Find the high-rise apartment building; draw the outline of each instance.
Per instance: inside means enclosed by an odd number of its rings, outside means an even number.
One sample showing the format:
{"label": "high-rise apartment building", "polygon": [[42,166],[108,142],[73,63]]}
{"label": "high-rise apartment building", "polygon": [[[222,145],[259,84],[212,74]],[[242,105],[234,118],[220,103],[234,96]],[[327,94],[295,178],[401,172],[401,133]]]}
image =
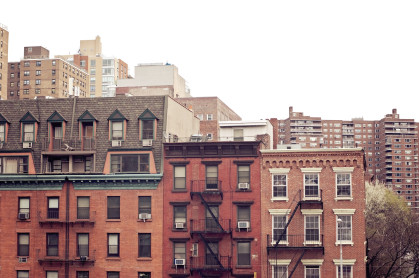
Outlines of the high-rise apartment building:
{"label": "high-rise apartment building", "polygon": [[56,57],[61,58],[72,64],[85,70],[90,74],[90,85],[88,89],[88,95],[91,97],[113,97],[116,93],[117,80],[128,78],[128,64],[121,60],[122,59],[104,57],[102,53],[102,45],[100,37],[98,36],[93,40],[80,40],[80,48],[78,54],[70,55],[56,55]]}
{"label": "high-rise apartment building", "polygon": [[7,92],[8,84],[7,86],[8,78],[8,48],[9,34],[7,26],[4,25],[0,23],[0,99],[7,99]]}
{"label": "high-rise apartment building", "polygon": [[48,50],[41,46],[24,47],[24,58],[19,62],[10,62],[8,65],[9,70],[8,85],[8,92],[10,99],[31,99],[41,97],[66,98],[74,96],[81,97],[88,97],[89,75],[83,70],[59,58],[50,59]]}
{"label": "high-rise apartment building", "polygon": [[288,118],[283,120],[270,119],[278,133],[278,146],[293,144],[305,148],[346,148],[361,147],[365,151],[367,171],[367,177],[372,180],[378,180],[393,188],[393,190],[406,199],[408,205],[417,212],[419,212],[419,195],[418,124],[412,119],[401,119],[396,109],[380,120],[365,120],[361,118],[355,118],[350,121],[338,120],[324,120],[319,117],[306,116],[300,112],[295,112],[290,106]]}

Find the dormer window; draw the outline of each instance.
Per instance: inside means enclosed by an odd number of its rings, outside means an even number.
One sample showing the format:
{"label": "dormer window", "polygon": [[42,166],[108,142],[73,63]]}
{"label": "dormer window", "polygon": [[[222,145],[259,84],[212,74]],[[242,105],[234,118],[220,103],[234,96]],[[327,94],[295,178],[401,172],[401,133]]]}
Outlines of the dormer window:
{"label": "dormer window", "polygon": [[28,112],[20,119],[21,125],[21,141],[24,143],[31,142],[35,142],[36,140],[36,133],[38,120],[29,112]]}
{"label": "dormer window", "polygon": [[156,131],[157,122],[158,118],[148,109],[147,109],[139,116],[140,136],[140,140],[151,140],[155,139],[156,135],[155,133]]}
{"label": "dormer window", "polygon": [[122,140],[123,138],[123,122],[121,121],[112,121],[111,124],[111,140]]}
{"label": "dormer window", "polygon": [[108,119],[109,123],[109,129],[110,127],[109,134],[109,139],[113,141],[121,141],[125,140],[125,134],[126,122],[127,120],[123,114],[117,109],[112,114]]}
{"label": "dormer window", "polygon": [[[65,147],[64,143],[63,142],[64,135],[65,125],[66,120],[56,111],[47,119],[48,124],[49,134],[49,146],[54,150],[60,150]],[[75,146],[71,146],[69,147],[73,147]]]}
{"label": "dormer window", "polygon": [[1,114],[0,115],[0,143],[6,142],[7,140],[7,131],[9,123],[5,117]]}

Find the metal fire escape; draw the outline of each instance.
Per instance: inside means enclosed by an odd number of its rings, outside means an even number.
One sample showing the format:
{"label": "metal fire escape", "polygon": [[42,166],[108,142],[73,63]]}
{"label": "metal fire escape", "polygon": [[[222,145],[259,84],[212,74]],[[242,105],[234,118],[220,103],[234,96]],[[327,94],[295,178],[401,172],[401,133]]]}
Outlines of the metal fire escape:
{"label": "metal fire escape", "polygon": [[231,256],[220,256],[217,243],[226,235],[231,235],[231,219],[219,219],[218,214],[218,209],[216,212],[213,206],[211,206],[211,202],[220,202],[223,198],[223,192],[221,188],[221,181],[208,179],[206,180],[196,180],[191,182],[191,193],[190,191],[191,200],[194,200],[194,196],[197,196],[205,208],[206,216],[204,219],[191,219],[191,238],[198,237],[204,244],[207,251],[204,256],[198,257],[192,257],[191,262],[191,274],[195,271],[199,273],[202,276],[214,274],[220,274],[224,272],[231,272]]}

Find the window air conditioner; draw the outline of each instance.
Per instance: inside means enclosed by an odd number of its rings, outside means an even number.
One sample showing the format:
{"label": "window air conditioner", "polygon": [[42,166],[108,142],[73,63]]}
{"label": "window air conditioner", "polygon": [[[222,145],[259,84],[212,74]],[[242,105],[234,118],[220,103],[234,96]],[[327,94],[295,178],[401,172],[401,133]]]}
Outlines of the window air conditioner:
{"label": "window air conditioner", "polygon": [[184,226],[185,223],[181,222],[180,222],[176,222],[175,225],[176,229],[184,229],[185,224]]}
{"label": "window air conditioner", "polygon": [[122,141],[120,140],[112,140],[112,147],[121,147],[122,145]]}
{"label": "window air conditioner", "polygon": [[33,145],[32,142],[23,142],[23,148],[32,148]]}
{"label": "window air conditioner", "polygon": [[175,259],[175,265],[178,266],[180,265],[183,266],[185,265],[185,259]]}
{"label": "window air conditioner", "polygon": [[251,226],[250,225],[249,221],[239,221],[238,224],[238,228],[240,229],[244,228],[242,229],[247,229]]}
{"label": "window air conditioner", "polygon": [[245,189],[245,190],[249,189],[249,183],[239,183],[238,186],[239,189]]}
{"label": "window air conditioner", "polygon": [[83,261],[87,261],[88,259],[88,257],[86,256],[80,256],[80,260]]}
{"label": "window air conditioner", "polygon": [[143,139],[142,141],[142,145],[145,146],[152,146],[153,140],[151,139]]}
{"label": "window air conditioner", "polygon": [[145,213],[140,213],[139,215],[139,219],[144,220],[151,219],[151,214]]}
{"label": "window air conditioner", "polygon": [[28,258],[26,257],[18,257],[18,262],[21,263],[26,263]]}
{"label": "window air conditioner", "polygon": [[29,219],[29,213],[20,213],[19,212],[18,217],[20,220],[25,220]]}

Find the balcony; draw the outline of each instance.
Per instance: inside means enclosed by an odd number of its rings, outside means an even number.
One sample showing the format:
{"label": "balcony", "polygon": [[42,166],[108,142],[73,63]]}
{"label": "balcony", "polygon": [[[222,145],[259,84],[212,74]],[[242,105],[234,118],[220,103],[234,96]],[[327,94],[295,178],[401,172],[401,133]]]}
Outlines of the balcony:
{"label": "balcony", "polygon": [[[207,256],[193,257],[191,259],[191,264],[190,269],[191,271],[195,271],[218,272],[227,272],[232,270],[231,266],[232,258],[229,256],[219,256],[216,258],[209,254]],[[217,261],[218,258],[218,263]]]}
{"label": "balcony", "polygon": [[222,234],[231,233],[232,231],[231,223],[231,219],[218,219],[218,221],[212,218],[207,218],[205,219],[191,220],[190,223],[190,231],[192,235],[192,233],[209,234]]}
{"label": "balcony", "polygon": [[75,138],[70,139],[56,138],[51,139],[49,138],[44,138],[44,141],[42,143],[42,152],[66,152],[73,151],[92,152],[96,150],[96,138],[89,138],[85,137],[81,139]]}
{"label": "balcony", "polygon": [[324,252],[324,247],[323,234],[315,234],[307,235],[309,234],[303,235],[305,234],[299,235],[284,235],[279,244],[275,247],[277,241],[273,239],[271,235],[267,234],[267,248],[268,254],[270,250],[281,249],[283,250],[288,249],[290,250],[295,249],[301,249],[316,250],[320,250]]}

